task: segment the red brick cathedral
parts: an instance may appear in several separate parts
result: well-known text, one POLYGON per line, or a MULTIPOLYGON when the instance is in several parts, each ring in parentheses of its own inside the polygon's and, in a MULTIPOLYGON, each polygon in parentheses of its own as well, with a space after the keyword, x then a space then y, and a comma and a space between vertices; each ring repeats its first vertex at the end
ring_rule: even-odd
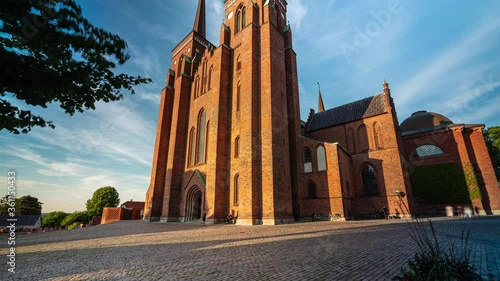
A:
POLYGON ((225 0, 225 21, 220 28, 220 44, 216 47, 205 38, 205 0, 199 0, 193 30, 172 50, 172 64, 167 75, 166 86, 162 91, 150 187, 146 193, 145 220, 165 222, 198 220, 206 212, 207 223, 223 222, 230 212, 238 224, 279 224, 309 217, 313 214, 337 215, 342 219, 370 217, 386 208, 392 215, 407 216, 417 212, 439 212, 449 205, 459 208, 473 208, 480 213, 500 213, 500 192, 482 134, 485 125, 455 124, 445 117, 436 113, 417 112, 399 125, 389 85, 384 81, 383 93, 324 111, 321 94, 317 113, 312 109, 306 123, 300 120, 296 55, 293 48, 291 27, 287 22, 287 4, 285 0, 225 0))

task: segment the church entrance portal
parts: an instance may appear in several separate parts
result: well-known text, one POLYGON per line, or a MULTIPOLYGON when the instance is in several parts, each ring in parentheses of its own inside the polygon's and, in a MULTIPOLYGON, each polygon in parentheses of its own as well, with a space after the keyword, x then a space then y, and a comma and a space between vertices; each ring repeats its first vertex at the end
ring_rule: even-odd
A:
POLYGON ((186 198, 186 208, 185 219, 186 223, 188 221, 197 220, 201 218, 202 208, 202 192, 196 187, 192 187, 186 198))

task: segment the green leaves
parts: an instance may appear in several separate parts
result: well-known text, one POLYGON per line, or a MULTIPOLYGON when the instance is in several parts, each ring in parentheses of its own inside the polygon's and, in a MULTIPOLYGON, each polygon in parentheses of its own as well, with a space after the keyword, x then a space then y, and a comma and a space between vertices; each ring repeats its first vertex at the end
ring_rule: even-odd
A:
POLYGON ((50 213, 42 217, 42 227, 55 227, 60 226, 63 220, 68 214, 64 212, 60 211, 53 211, 55 212, 50 212, 50 213))
POLYGON ((493 126, 484 131, 484 135, 489 154, 496 174, 497 180, 500 180, 500 126, 493 126))
POLYGON ((118 193, 115 188, 110 186, 106 186, 98 189, 94 193, 92 198, 87 201, 86 205, 87 211, 89 216, 97 216, 102 215, 103 209, 105 207, 117 207, 120 201, 118 193))
POLYGON ((69 115, 89 109, 95 109, 95 103, 101 101, 107 102, 121 100, 124 90, 134 92, 132 86, 149 83, 152 79, 124 74, 115 74, 113 70, 117 63, 123 65, 130 57, 126 51, 127 45, 123 39, 116 35, 94 26, 82 16, 81 9, 73 0, 54 0, 45 4, 37 0, 0 0, 0 35, 0 62, 0 130, 5 129, 15 134, 26 133, 36 126, 54 128, 53 123, 45 121, 43 117, 33 115, 30 111, 12 104, 4 98, 7 94, 12 98, 23 101, 27 105, 45 107, 50 103, 58 102, 60 107, 69 115))

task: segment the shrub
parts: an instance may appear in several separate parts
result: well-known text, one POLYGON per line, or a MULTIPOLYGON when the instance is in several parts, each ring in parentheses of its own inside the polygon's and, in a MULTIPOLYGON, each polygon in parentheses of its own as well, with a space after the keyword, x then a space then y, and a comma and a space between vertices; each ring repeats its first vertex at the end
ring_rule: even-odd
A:
POLYGON ((77 224, 84 223, 84 224, 88 223, 89 218, 87 212, 83 211, 84 212, 76 212, 68 215, 62 220, 61 225, 62 226, 68 229, 70 229, 69 227, 74 224, 76 223, 77 224))
POLYGON ((457 280, 470 281, 483 280, 480 274, 477 273, 475 267, 471 264, 469 259, 470 253, 468 246, 469 232, 462 231, 461 239, 459 244, 452 242, 444 246, 439 243, 434 226, 430 220, 428 220, 429 231, 424 222, 420 219, 415 219, 411 224, 410 236, 416 242, 418 249, 413 258, 408 261, 408 269, 404 268, 400 271, 402 275, 400 280, 411 281, 438 280, 448 281, 457 280))

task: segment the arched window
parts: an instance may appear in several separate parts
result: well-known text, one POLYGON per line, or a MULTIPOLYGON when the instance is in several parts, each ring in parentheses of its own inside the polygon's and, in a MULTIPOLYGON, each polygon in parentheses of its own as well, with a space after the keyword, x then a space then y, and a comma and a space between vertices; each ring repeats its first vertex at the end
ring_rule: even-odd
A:
POLYGON ((383 148, 381 131, 381 127, 380 123, 376 122, 374 122, 373 127, 373 133, 375 145, 375 149, 381 149, 383 148))
POLYGON ((313 198, 317 198, 316 187, 314 183, 315 182, 310 181, 308 185, 308 195, 307 197, 312 199, 313 198))
POLYGON ((197 155, 197 159, 196 163, 204 163, 205 161, 205 149, 206 129, 206 111, 202 109, 199 114, 198 119, 198 135, 197 142, 198 140, 197 155))
POLYGON ((365 196, 375 196, 379 195, 379 191, 378 186, 377 177, 375 168, 371 165, 367 163, 362 170, 363 191, 365 196))
POLYGON ((356 144, 354 134, 354 132, 352 128, 348 128, 347 133, 347 149, 349 153, 355 153, 356 148, 356 144))
POLYGON ((246 8, 244 7, 242 7, 238 10, 236 20, 237 21, 236 26, 236 33, 237 33, 246 27, 246 8))
POLYGON ((206 128, 205 133, 206 137, 205 144, 205 155, 204 162, 206 163, 208 159, 209 136, 210 123, 209 119, 206 124, 206 128))
POLYGON ((240 153, 240 138, 238 135, 235 139, 234 153, 234 157, 237 158, 239 157, 240 153))
POLYGON ((241 84, 242 83, 238 82, 236 92, 236 102, 235 100, 236 106, 236 111, 239 112, 240 110, 240 102, 241 88, 241 84))
POLYGON ((236 62, 237 62, 236 65, 236 69, 237 71, 241 70, 242 64, 240 57, 240 55, 238 55, 236 62))
POLYGON ((416 148, 413 153, 412 157, 415 158, 420 158, 433 156, 442 155, 444 154, 443 150, 437 146, 429 144, 425 144, 427 145, 422 145, 416 148))
POLYGON ((243 7, 242 10, 242 28, 243 30, 246 26, 246 7, 243 7))
POLYGON ((196 132, 195 127, 192 127, 190 131, 189 137, 189 141, 188 160, 188 166, 193 166, 195 161, 194 161, 196 153, 196 132))
POLYGON ((178 78, 181 74, 182 68, 183 59, 183 55, 181 55, 181 57, 178 63, 177 72, 177 76, 178 78))
POLYGON ((304 155, 304 172, 307 173, 312 172, 312 164, 311 151, 308 147, 304 147, 303 151, 304 155))
POLYGON ((202 81, 201 94, 205 94, 207 90, 207 67, 208 63, 207 60, 204 60, 203 64, 202 73, 202 81))
POLYGON ((359 126, 357 132, 357 137, 358 147, 357 152, 364 152, 368 151, 369 147, 369 141, 366 126, 363 124, 359 126))
POLYGON ((234 205, 238 205, 239 203, 239 174, 236 174, 234 177, 234 205))
POLYGON ((318 146, 317 149, 317 159, 318 171, 322 171, 326 170, 326 157, 325 148, 322 146, 318 146))
POLYGON ((311 150, 307 147, 305 147, 304 150, 304 163, 311 162, 312 162, 311 154, 311 150))
POLYGON ((212 80, 213 65, 212 65, 209 70, 208 77, 208 90, 211 90, 212 80))
POLYGON ((200 85, 200 79, 198 75, 197 76, 195 80, 194 95, 195 98, 198 98, 199 97, 200 85))

